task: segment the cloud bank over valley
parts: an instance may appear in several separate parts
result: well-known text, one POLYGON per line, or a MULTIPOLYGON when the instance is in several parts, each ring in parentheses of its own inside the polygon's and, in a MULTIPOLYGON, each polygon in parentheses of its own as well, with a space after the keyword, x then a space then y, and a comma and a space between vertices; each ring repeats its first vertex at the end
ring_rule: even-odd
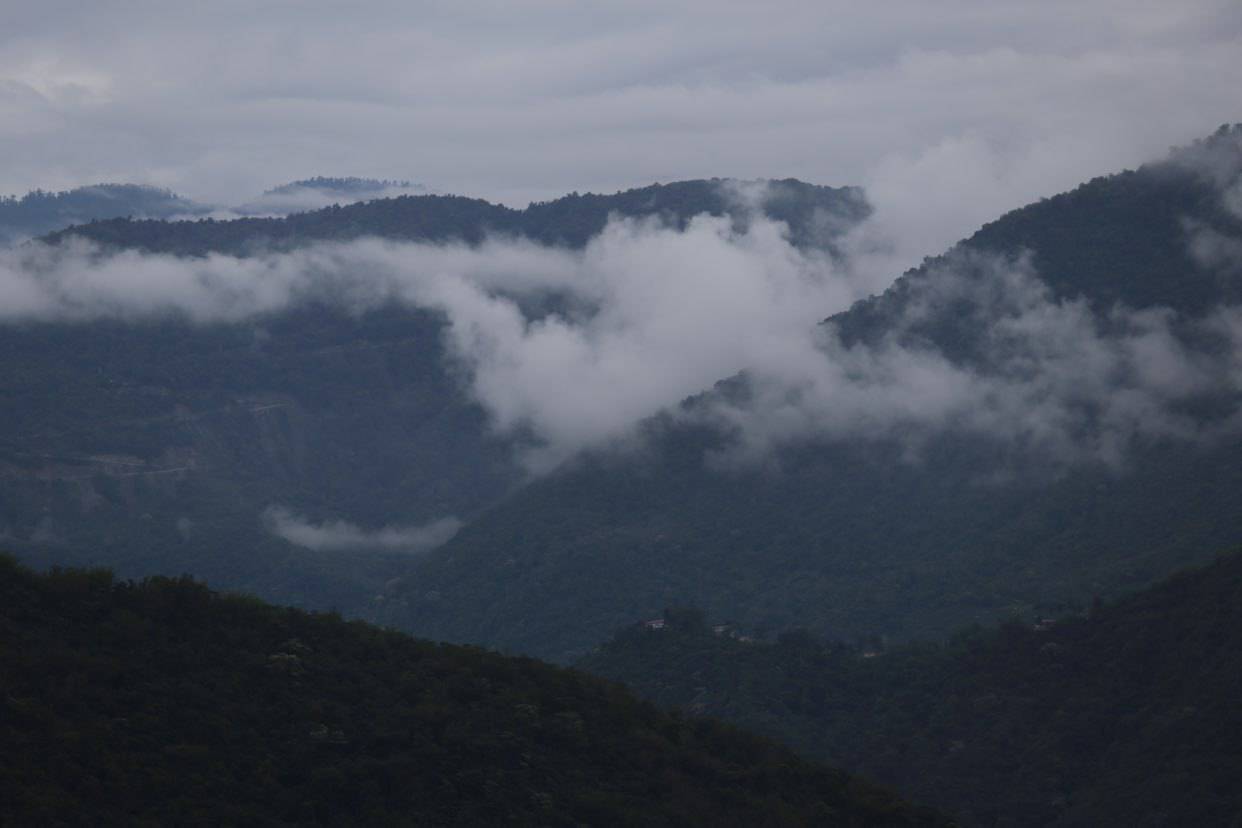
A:
MULTIPOLYGON (((1120 465, 1132 439, 1203 439, 1239 424, 1236 412, 1207 425, 1193 413, 1196 402, 1242 391, 1242 309, 1225 305, 1193 319, 1163 307, 1093 309, 1086 300, 1055 296, 1028 259, 956 252, 907 285, 904 300, 879 338, 851 343, 820 322, 886 286, 878 275, 891 260, 893 245, 873 245, 889 219, 879 212, 846 236, 844 257, 791 245, 785 226, 755 213, 743 224, 702 214, 680 230, 651 219, 614 219, 582 251, 494 237, 477 246, 404 243, 367 239, 244 257, 218 255, 194 258, 100 249, 78 239, 55 247, 36 244, 0 253, 0 318, 7 322, 184 316, 194 324, 243 323, 312 300, 360 313, 391 302, 441 313, 450 366, 501 434, 520 435, 521 461, 533 472, 544 472, 585 449, 627 445, 642 421, 739 373, 748 377, 747 396, 716 395, 684 416, 705 417, 737 438, 726 461, 763 459, 773 448, 806 439, 901 439, 912 448, 944 429, 965 429, 1068 462, 1082 458, 1120 465), (970 333, 970 354, 956 353, 930 331, 948 324, 970 333)), ((1235 256, 1236 238, 1187 229, 1187 242, 1203 260, 1235 256)), ((1232 177, 1221 190, 1226 204, 1235 185, 1232 177)))

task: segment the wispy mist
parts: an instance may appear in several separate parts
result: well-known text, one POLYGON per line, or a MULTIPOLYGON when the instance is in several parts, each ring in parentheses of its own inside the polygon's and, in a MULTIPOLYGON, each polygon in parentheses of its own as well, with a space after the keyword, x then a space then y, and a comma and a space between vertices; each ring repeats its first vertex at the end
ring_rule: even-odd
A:
POLYGON ((748 394, 737 400, 724 396, 714 397, 705 415, 733 430, 740 444, 724 460, 756 459, 777 446, 812 437, 831 439, 900 439, 910 448, 946 429, 994 437, 1013 448, 1063 463, 1084 458, 1119 464, 1135 438, 1204 439, 1242 424, 1237 415, 1207 424, 1190 413, 1186 405, 1202 397, 1238 392, 1242 352, 1235 325, 1240 310, 1229 306, 1198 320, 1180 319, 1172 310, 1113 308, 1101 318, 1084 299, 1056 299, 1026 259, 1011 260, 965 253, 949 257, 924 278, 914 282, 898 317, 886 319, 887 327, 877 342, 845 343, 835 325, 825 326, 803 352, 749 375, 748 394), (955 327, 974 332, 970 358, 954 357, 915 330, 944 323, 951 313, 955 327), (1209 350, 1194 349, 1174 331, 1178 324, 1209 338, 1209 350))
POLYGON ((388 526, 374 530, 365 530, 353 524, 341 520, 313 523, 282 507, 272 506, 263 513, 264 524, 270 532, 298 546, 318 551, 377 549, 416 552, 426 551, 447 542, 462 526, 462 522, 452 517, 447 517, 419 526, 388 526))

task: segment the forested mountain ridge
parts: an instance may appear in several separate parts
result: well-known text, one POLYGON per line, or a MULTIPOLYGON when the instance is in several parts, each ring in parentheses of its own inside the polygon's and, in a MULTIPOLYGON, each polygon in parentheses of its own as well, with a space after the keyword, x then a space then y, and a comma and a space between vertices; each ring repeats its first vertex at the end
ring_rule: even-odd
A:
POLYGON ((60 192, 34 191, 20 197, 0 197, 0 243, 7 243, 56 231, 68 226, 96 220, 132 216, 155 219, 205 213, 209 208, 163 189, 139 185, 119 184, 98 184, 60 192))
POLYGON ((1151 588, 1080 615, 971 631, 944 645, 881 649, 873 644, 858 648, 827 642, 804 633, 785 634, 775 643, 737 640, 735 629, 716 634, 695 612, 670 613, 664 629, 630 628, 580 662, 579 667, 626 682, 646 698, 729 720, 779 738, 812 755, 892 784, 905 794, 947 808, 969 825, 1225 825, 1242 813, 1242 794, 1235 783, 1242 770, 1242 718, 1235 700, 1242 694, 1242 552, 1234 552, 1201 569, 1183 572, 1151 588))
POLYGON ((859 188, 812 185, 792 179, 768 182, 735 182, 727 178, 657 184, 608 195, 574 193, 551 201, 534 203, 521 210, 477 199, 450 195, 412 195, 339 206, 278 218, 161 222, 120 219, 73 227, 50 235, 48 241, 55 244, 75 235, 105 245, 181 255, 203 255, 212 251, 239 255, 273 249, 288 249, 314 241, 337 241, 372 236, 395 240, 478 243, 488 236, 516 236, 544 244, 580 247, 602 230, 611 216, 657 218, 681 228, 696 215, 727 215, 743 222, 754 207, 736 188, 760 183, 767 189, 759 206, 767 217, 788 223, 794 244, 830 246, 832 239, 868 214, 869 208, 859 188))
POLYGON ((258 197, 232 209, 237 216, 285 215, 316 210, 336 204, 345 204, 398 196, 427 194, 427 188, 407 181, 365 178, 353 176, 345 177, 316 176, 311 178, 294 181, 267 190, 258 197))
MULTIPOLYGON (((687 412, 648 423, 648 450, 635 460, 604 454, 576 462, 501 503, 424 561, 388 595, 385 620, 434 637, 483 643, 570 660, 615 628, 683 602, 754 629, 808 628, 831 637, 935 638, 965 625, 1139 587, 1242 538, 1242 512, 1234 495, 1242 485, 1242 444, 1234 427, 1240 398, 1228 321, 1239 296, 1238 265, 1227 255, 1242 233, 1229 199, 1240 169, 1242 130, 1234 128, 1139 170, 1092 180, 1073 191, 1008 214, 951 251, 903 277, 892 289, 829 320, 824 334, 835 343, 826 358, 842 361, 841 403, 829 393, 815 415, 827 417, 827 430, 778 451, 776 467, 730 466, 716 462, 734 438, 729 422, 694 416, 696 410, 749 413, 745 378, 687 404, 687 412), (924 426, 918 399, 906 406, 894 385, 899 418, 890 429, 866 431, 888 384, 907 364, 934 372, 932 389, 963 389, 964 403, 924 426), (859 431, 832 431, 836 407, 859 406, 859 431), (1176 384, 1211 367, 1184 395, 1176 384), (1176 367, 1155 378, 1169 353, 1176 367)), ((799 410, 778 397, 770 423, 799 410)))
MULTIPOLYGON (((310 297, 273 311, 195 322, 175 312, 4 320, 0 332, 0 534, 31 563, 114 566, 122 576, 189 571, 215 585, 301 606, 368 612, 381 586, 408 567, 410 549, 384 551, 362 543, 347 549, 305 549, 273 535, 263 517, 269 506, 284 507, 315 525, 345 521, 364 534, 474 517, 525 478, 512 449, 522 435, 496 435, 446 350, 444 314, 394 301, 359 310, 328 297, 310 297)), ((655 185, 614 195, 576 195, 518 210, 453 196, 405 196, 277 218, 165 222, 122 219, 87 224, 53 235, 32 254, 79 260, 73 238, 86 237, 108 251, 81 254, 97 260, 119 255, 125 269, 142 272, 147 261, 137 250, 185 257, 211 253, 258 254, 362 237, 470 244, 490 233, 515 234, 543 243, 582 245, 615 214, 683 226, 695 215, 717 212, 744 223, 757 203, 745 201, 733 182, 718 180, 655 185)), ((769 184, 760 208, 787 221, 807 244, 827 244, 867 211, 859 191, 786 181, 769 184)), ((151 267, 153 292, 183 258, 158 260, 151 267)))
POLYGON ((931 826, 951 823, 852 776, 804 761, 778 745, 710 721, 667 715, 611 683, 568 670, 473 649, 433 644, 337 617, 271 607, 248 597, 218 595, 187 578, 118 583, 105 571, 59 571, 37 576, 0 555, 0 806, 3 824, 94 824, 401 825, 752 825, 931 826))

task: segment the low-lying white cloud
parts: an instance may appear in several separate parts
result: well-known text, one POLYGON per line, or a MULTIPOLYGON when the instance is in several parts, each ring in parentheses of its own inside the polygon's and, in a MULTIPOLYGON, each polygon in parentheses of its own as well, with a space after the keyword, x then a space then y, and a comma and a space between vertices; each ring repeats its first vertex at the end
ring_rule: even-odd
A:
POLYGON ((343 520, 328 521, 317 523, 309 521, 282 507, 272 506, 263 513, 264 524, 271 533, 295 545, 317 551, 376 549, 412 552, 421 552, 437 547, 448 541, 464 524, 454 517, 446 517, 418 526, 388 526, 373 530, 366 530, 343 520))
MULTIPOLYGON (((440 312, 452 367, 501 433, 520 436, 521 459, 533 472, 545 471, 584 449, 627 443, 643 420, 740 372, 749 377, 751 393, 744 403, 721 395, 709 410, 739 441, 735 457, 756 457, 801 438, 901 438, 913 446, 937 429, 966 429, 1065 460, 1086 456, 1118 464, 1134 439, 1199 439, 1237 419, 1206 426, 1185 411, 1199 397, 1242 390, 1242 345, 1236 307, 1221 307, 1203 319, 1185 319, 1168 309, 1115 307, 1102 315, 1082 301, 1055 297, 1026 259, 949 256, 928 277, 912 281, 900 314, 876 340, 849 344, 819 322, 883 286, 882 270, 910 252, 902 244, 900 209, 855 231, 843 260, 790 244, 785 226, 754 213, 746 223, 700 215, 678 230, 652 220, 615 219, 582 250, 540 246, 529 241, 493 238, 480 245, 399 243, 367 238, 241 258, 222 255, 192 258, 99 249, 81 241, 0 252, 0 320, 60 320, 181 314, 196 323, 237 322, 310 300, 332 302, 355 313, 393 302, 440 312), (963 361, 916 334, 947 307, 971 308, 966 325, 982 358, 963 361), (1213 346, 1192 348, 1178 330, 1193 330, 1213 346)), ((1237 260, 1236 240, 1189 234, 1202 259, 1237 260)), ((755 193, 739 192, 738 201, 760 203, 755 193)), ((1237 271, 1215 262, 1224 278, 1237 271)), ((1221 183, 1227 199, 1233 180, 1221 183)))
POLYGON ((1187 411, 1186 404, 1206 396, 1242 392, 1242 339, 1236 333, 1240 308, 1226 306, 1199 320, 1181 319, 1170 309, 1133 310, 1118 305, 1102 318, 1082 299, 1056 298, 1027 261, 962 254, 949 257, 926 277, 911 283, 906 302, 875 342, 847 343, 831 324, 800 353, 778 363, 766 363, 748 377, 748 393, 739 400, 720 395, 692 414, 727 426, 739 440, 721 459, 750 461, 769 455, 775 447, 806 439, 899 439, 910 449, 947 429, 995 438, 1015 449, 1063 464, 1087 458, 1118 466, 1136 439, 1201 440, 1242 425, 1238 413, 1208 423, 1187 411), (947 322, 976 335, 972 359, 954 359, 920 335, 920 326, 947 322), (1212 339, 1209 348, 1193 348, 1173 331, 1178 322, 1212 339))
POLYGON ((177 312, 199 323, 240 320, 309 299, 328 300, 359 312, 392 301, 444 312, 449 350, 498 430, 532 432, 537 442, 524 459, 532 468, 545 469, 583 448, 625 438, 639 421, 734 373, 797 353, 819 320, 847 306, 866 292, 820 252, 797 250, 787 239, 784 225, 756 216, 740 229, 728 219, 699 216, 681 231, 653 221, 615 220, 582 251, 543 247, 524 241, 492 240, 479 246, 394 243, 370 239, 245 258, 219 255, 187 259, 132 251, 104 252, 79 240, 56 249, 38 245, 0 255, 0 294, 10 298, 0 309, 0 319, 84 319, 102 316, 132 318, 177 312), (552 293, 565 299, 563 311, 528 318, 524 300, 552 293))

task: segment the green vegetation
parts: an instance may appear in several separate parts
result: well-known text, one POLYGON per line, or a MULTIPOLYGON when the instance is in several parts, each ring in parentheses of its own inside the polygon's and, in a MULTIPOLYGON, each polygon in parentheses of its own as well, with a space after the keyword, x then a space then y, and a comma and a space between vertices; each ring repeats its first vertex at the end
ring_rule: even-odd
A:
POLYGON ((805 752, 892 785, 907 796, 948 809, 969 825, 1230 825, 1242 814, 1242 707, 1242 555, 1238 552, 1088 614, 1033 626, 1014 621, 987 632, 977 628, 945 645, 904 646, 889 650, 833 644, 803 632, 784 634, 774 643, 739 641, 728 631, 716 634, 692 613, 674 613, 660 632, 631 627, 578 663, 581 668, 624 681, 648 699, 725 719, 781 739, 805 752))
POLYGON ((337 617, 271 607, 253 599, 218 595, 187 578, 117 582, 105 571, 58 571, 39 576, 0 556, 0 823, 8 825, 350 825, 946 825, 947 821, 850 776, 805 762, 775 744, 708 721, 664 714, 615 685, 572 671, 468 648, 436 645, 337 617))

